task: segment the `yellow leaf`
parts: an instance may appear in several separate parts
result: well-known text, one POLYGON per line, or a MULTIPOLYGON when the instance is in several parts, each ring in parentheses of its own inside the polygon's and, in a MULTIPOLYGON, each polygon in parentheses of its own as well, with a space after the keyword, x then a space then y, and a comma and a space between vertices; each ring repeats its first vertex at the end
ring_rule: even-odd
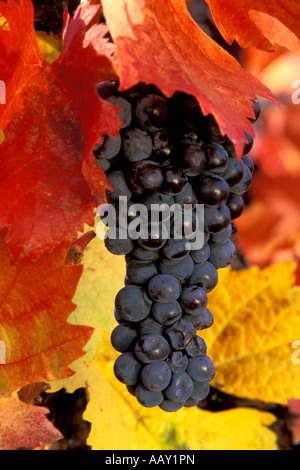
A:
POLYGON ((214 316, 214 325, 209 329, 201 332, 201 336, 205 339, 209 353, 216 367, 216 375, 212 384, 225 392, 251 399, 257 399, 285 404, 289 398, 300 398, 300 367, 293 359, 294 351, 291 346, 295 340, 300 340, 300 288, 294 286, 296 265, 293 260, 268 267, 262 270, 256 267, 242 271, 232 271, 227 268, 219 272, 219 283, 215 290, 208 295, 209 307, 214 316))
POLYGON ((94 333, 86 347, 87 354, 70 366, 76 373, 71 377, 52 383, 52 391, 65 387, 70 393, 80 387, 86 387, 89 400, 83 418, 92 424, 88 442, 93 450, 156 450, 179 449, 276 449, 276 435, 267 427, 276 419, 273 415, 255 410, 237 409, 217 413, 213 413, 196 408, 184 408, 175 413, 167 413, 157 408, 153 409, 143 408, 137 401, 115 377, 113 371, 113 365, 118 353, 110 345, 110 333, 117 324, 113 315, 115 294, 124 286, 125 264, 124 257, 113 256, 107 252, 102 241, 94 239, 87 248, 84 258, 84 272, 79 284, 74 301, 78 306, 69 319, 72 323, 89 325, 95 328, 94 333))
POLYGON ((36 34, 37 41, 47 63, 50 64, 56 60, 59 56, 61 52, 61 41, 57 39, 52 35, 54 34, 49 34, 43 31, 37 31, 36 34))

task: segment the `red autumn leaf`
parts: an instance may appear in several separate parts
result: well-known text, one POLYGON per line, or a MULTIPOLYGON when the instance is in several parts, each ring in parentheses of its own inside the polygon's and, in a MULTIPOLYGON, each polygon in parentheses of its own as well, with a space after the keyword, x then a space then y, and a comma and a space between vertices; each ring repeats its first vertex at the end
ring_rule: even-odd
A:
POLYGON ((289 259, 300 257, 300 220, 299 216, 300 196, 299 190, 300 180, 300 176, 283 176, 273 177, 263 174, 257 174, 254 179, 251 189, 251 193, 253 198, 238 221, 238 241, 248 260, 252 264, 256 264, 262 266, 283 261, 289 259))
POLYGON ((46 417, 48 410, 43 407, 38 407, 26 404, 19 400, 16 393, 6 398, 0 398, 0 450, 15 450, 21 448, 34 448, 44 443, 53 443, 64 437, 61 434, 46 417))
POLYGON ((300 4, 298 0, 290 0, 286 3, 279 0, 206 0, 210 8, 216 25, 226 41, 230 44, 235 40, 244 48, 251 46, 268 51, 273 51, 275 44, 281 45, 298 54, 300 53, 300 4))
POLYGON ((142 2, 134 2, 103 0, 104 13, 116 47, 115 57, 119 72, 121 89, 128 89, 139 81, 156 84, 168 98, 177 90, 188 93, 196 97, 204 114, 213 114, 223 134, 227 134, 236 145, 237 152, 240 157, 245 139, 244 131, 254 135, 253 128, 247 117, 254 117, 250 99, 255 99, 257 95, 274 101, 274 98, 270 91, 255 78, 241 68, 238 62, 201 30, 189 14, 184 0, 146 0, 142 2))
POLYGON ((5 233, 1 232, 0 259, 2 270, 0 285, 0 336, 2 353, 0 363, 0 395, 8 396, 12 392, 19 389, 28 384, 39 382, 46 382, 72 375, 72 371, 68 366, 75 360, 84 354, 83 348, 94 330, 90 327, 71 325, 67 320, 69 316, 76 306, 72 302, 82 271, 82 266, 66 266, 64 262, 69 248, 61 247, 51 254, 45 253, 36 261, 25 263, 16 262, 12 264, 9 256, 8 249, 4 244, 5 233))
POLYGON ((245 67, 276 93, 280 107, 264 102, 260 118, 256 124, 256 140, 251 155, 263 173, 270 176, 300 175, 300 138, 299 134, 300 118, 300 110, 299 101, 300 83, 297 79, 300 75, 300 58, 282 48, 277 48, 275 55, 249 48, 242 56, 242 61, 245 67))
POLYGON ((87 5, 79 6, 72 20, 65 14, 65 21, 63 50, 58 60, 50 65, 46 64, 36 42, 33 17, 33 6, 30 0, 0 2, 0 13, 6 19, 8 27, 0 30, 1 51, 0 62, 1 78, 6 84, 7 104, 0 107, 0 129, 4 129, 5 139, 1 146, 2 180, 0 190, 0 226, 8 228, 8 242, 14 255, 34 259, 45 251, 52 252, 61 242, 72 243, 85 223, 93 225, 94 207, 105 200, 105 189, 109 187, 107 179, 94 157, 92 150, 96 142, 101 143, 103 134, 117 135, 121 123, 116 108, 106 101, 99 98, 95 90, 98 81, 116 78, 110 62, 114 47, 106 38, 107 26, 97 24, 100 12, 100 5, 87 5))
MULTIPOLYGON (((263 266, 293 258, 300 258, 299 190, 300 178, 300 142, 299 138, 300 110, 299 104, 293 103, 293 93, 299 96, 299 89, 292 88, 293 83, 300 72, 300 58, 285 49, 277 47, 275 54, 271 54, 251 48, 243 53, 242 62, 247 69, 270 87, 276 93, 281 107, 268 103, 262 103, 262 111, 259 119, 255 125, 257 137, 250 155, 258 166, 258 170, 254 174, 254 180, 250 193, 250 203, 237 223, 239 228, 239 243, 243 248, 248 261, 252 264, 263 266)), ((300 279, 298 273, 297 280, 298 284, 300 279)))

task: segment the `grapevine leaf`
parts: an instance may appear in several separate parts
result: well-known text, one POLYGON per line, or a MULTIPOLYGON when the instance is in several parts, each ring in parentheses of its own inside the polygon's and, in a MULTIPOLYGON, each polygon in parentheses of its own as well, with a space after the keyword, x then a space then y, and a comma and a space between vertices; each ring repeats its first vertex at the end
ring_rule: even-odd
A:
POLYGON ((216 375, 212 383, 226 393, 242 396, 251 399, 257 399, 284 404, 291 398, 300 398, 299 367, 293 360, 293 342, 300 337, 300 288, 294 286, 296 265, 293 261, 282 262, 261 270, 257 267, 239 271, 231 271, 227 268, 221 271, 218 285, 215 290, 208 294, 210 308, 214 315, 215 321, 212 327, 203 331, 201 335, 206 341, 209 353, 213 360, 216 368, 216 375))
POLYGON ((115 74, 111 64, 113 45, 104 38, 108 30, 105 25, 95 24, 99 18, 100 6, 87 4, 79 6, 72 20, 66 13, 61 56, 50 65, 46 63, 38 46, 34 30, 33 7, 30 0, 25 0, 21 3, 12 0, 0 3, 0 13, 7 19, 8 30, 0 29, 1 53, 0 62, 1 78, 6 84, 7 104, 0 107, 0 128, 4 130, 5 140, 1 145, 2 181, 0 192, 0 226, 8 228, 8 243, 14 256, 32 259, 37 258, 45 251, 52 252, 61 242, 72 243, 85 223, 93 225, 94 207, 105 200, 105 189, 110 187, 105 174, 96 162, 92 151, 96 142, 101 143, 103 133, 117 135, 121 124, 116 107, 98 97, 95 87, 99 81, 114 78, 115 74))
POLYGON ((268 427, 275 419, 272 414, 251 410, 240 409, 214 413, 195 408, 183 409, 175 413, 166 413, 159 409, 146 409, 140 406, 135 398, 131 396, 124 385, 117 381, 113 372, 113 364, 118 354, 111 346, 109 338, 110 333, 117 324, 113 316, 114 300, 117 291, 124 285, 125 261, 123 256, 117 257, 107 252, 102 241, 96 239, 85 251, 84 264, 85 268, 75 296, 78 306, 69 319, 75 324, 87 322, 95 327, 94 334, 85 347, 87 353, 71 365, 75 374, 68 378, 51 383, 51 390, 58 390, 63 387, 72 392, 80 387, 86 386, 89 399, 83 418, 91 423, 91 431, 87 443, 95 450, 99 449, 112 450, 122 449, 126 450, 207 449, 277 449, 276 436, 268 427), (81 302, 83 298, 87 299, 85 305, 81 302), (107 276, 100 275, 104 270, 107 276), (169 435, 175 436, 172 440, 169 435))
POLYGON ((0 257, 3 274, 0 283, 0 336, 2 348, 1 363, 0 395, 6 396, 28 384, 53 380, 70 375, 73 371, 67 366, 84 353, 82 349, 87 342, 93 331, 91 327, 71 325, 67 320, 71 312, 75 309, 75 305, 72 301, 82 270, 82 266, 65 266, 64 262, 69 249, 61 247, 51 254, 44 254, 37 261, 25 264, 18 262, 12 264, 7 247, 3 244, 4 234, 2 233, 0 257))
POLYGON ((300 228, 299 211, 300 197, 299 193, 300 175, 290 176, 276 176, 272 177, 263 173, 255 176, 250 193, 253 194, 253 200, 246 208, 243 215, 237 223, 239 236, 239 244, 250 263, 258 265, 262 267, 272 263, 300 257, 300 228), (268 207, 267 214, 265 208, 268 207))
POLYGON ((167 0, 138 2, 136 7, 143 16, 143 22, 137 13, 132 14, 125 0, 119 1, 103 0, 104 13, 116 47, 114 58, 118 67, 121 89, 127 89, 139 82, 154 83, 168 98, 176 91, 186 92, 196 97, 204 114, 213 114, 223 134, 227 134, 236 146, 238 156, 241 155, 245 138, 244 130, 254 136, 253 128, 247 117, 253 117, 252 104, 250 100, 260 96, 270 100, 276 100, 270 91, 253 76, 244 70, 231 56, 200 29, 189 14, 184 0, 167 0), (126 25, 122 20, 125 13, 128 19, 126 25), (118 20, 121 11, 121 21, 118 20))
POLYGON ((52 443, 57 441, 63 437, 61 434, 45 416, 49 411, 43 407, 38 407, 26 404, 19 400, 18 396, 15 393, 10 396, 0 398, 0 420, 1 424, 0 441, 0 450, 15 450, 21 448, 34 448, 41 445, 41 443, 52 443))
POLYGON ((43 31, 36 31, 36 36, 39 47, 47 63, 50 64, 55 61, 59 57, 61 50, 61 41, 54 36, 53 34, 49 34, 43 31))
POLYGON ((276 44, 283 46, 295 53, 300 54, 300 26, 299 22, 300 14, 300 5, 298 0, 290 0, 288 3, 277 0, 213 0, 206 0, 210 7, 216 25, 226 41, 230 44, 235 40, 244 48, 251 46, 268 51, 273 51, 276 44))
POLYGON ((294 258, 300 258, 300 237, 299 204, 300 164, 299 152, 300 144, 299 132, 300 120, 300 107, 296 104, 299 98, 299 82, 294 78, 300 76, 300 58, 279 46, 273 55, 253 48, 243 52, 242 60, 245 67, 274 91, 278 97, 281 107, 268 103, 263 104, 255 143, 250 155, 260 170, 254 172, 253 183, 248 194, 248 199, 251 203, 247 204, 242 217, 237 220, 239 231, 239 244, 250 264, 256 264, 262 267, 274 263, 294 258))

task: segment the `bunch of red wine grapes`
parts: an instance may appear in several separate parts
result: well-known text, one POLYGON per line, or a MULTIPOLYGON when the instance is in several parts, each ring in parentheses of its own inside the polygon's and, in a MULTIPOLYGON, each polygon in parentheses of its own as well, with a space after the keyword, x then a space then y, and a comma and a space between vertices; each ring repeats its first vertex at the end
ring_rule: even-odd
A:
MULTIPOLYGON (((117 228, 108 226, 105 238, 105 246, 112 254, 125 255, 126 271, 124 286, 116 295, 114 316, 118 323, 111 335, 112 346, 120 353, 114 364, 114 373, 118 380, 127 386, 128 391, 145 407, 158 407, 169 412, 196 405, 208 396, 215 369, 204 340, 196 333, 213 325, 213 315, 207 307, 207 295, 218 283, 218 269, 229 266, 235 258, 236 248, 230 237, 236 230, 234 220, 241 215, 244 207, 243 194, 251 184, 253 163, 247 155, 253 144, 253 138, 247 134, 245 139, 244 156, 238 161, 232 142, 221 134, 212 115, 204 117, 196 100, 191 96, 181 93, 167 99, 156 87, 140 84, 124 92, 119 92, 117 83, 110 82, 98 85, 98 93, 117 107, 124 126, 116 139, 105 135, 103 144, 95 150, 97 160, 107 175, 113 190, 107 192, 108 203, 113 205, 118 213, 120 195, 128 199, 127 217, 117 217, 117 228), (188 204, 194 214, 198 204, 204 205, 204 245, 193 250, 186 235, 186 225, 196 225, 196 217, 182 218, 182 236, 174 235, 171 222, 170 237, 165 236, 162 226, 164 214, 171 215, 168 209, 174 204, 184 209, 188 204), (146 208, 160 207, 160 218, 157 224, 149 223, 149 231, 133 238, 125 229, 136 218, 136 212, 131 210, 134 204, 143 204, 146 208)), ((259 104, 253 101, 253 107, 256 121, 260 111, 259 104)))

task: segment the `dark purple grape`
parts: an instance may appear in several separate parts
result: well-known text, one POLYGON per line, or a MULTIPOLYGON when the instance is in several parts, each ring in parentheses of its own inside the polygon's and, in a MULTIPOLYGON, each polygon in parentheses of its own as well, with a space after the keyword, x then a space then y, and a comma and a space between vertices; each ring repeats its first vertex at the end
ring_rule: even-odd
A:
POLYGON ((229 239, 221 243, 211 244, 210 250, 211 248, 210 256, 208 261, 215 266, 216 269, 224 268, 231 265, 236 256, 236 248, 233 242, 229 239))
POLYGON ((133 248, 133 242, 128 236, 126 232, 120 228, 110 227, 105 234, 104 243, 107 250, 111 253, 117 255, 124 255, 130 252, 133 248))
POLYGON ((129 259, 134 259, 142 261, 155 261, 159 259, 159 252, 157 251, 147 250, 143 248, 140 246, 135 246, 133 250, 129 253, 131 254, 125 256, 126 263, 127 261, 128 263, 129 259), (131 258, 126 258, 129 257, 131 258))
POLYGON ((138 383, 139 377, 142 367, 142 365, 135 356, 133 352, 124 352, 117 358, 114 364, 114 371, 115 375, 119 381, 127 385, 135 385, 138 383))
POLYGON ((143 384, 140 384, 136 387, 135 392, 135 396, 140 404, 145 407, 150 408, 160 405, 164 398, 162 392, 158 391, 151 391, 146 388, 143 384))
POLYGON ((121 148, 121 137, 119 134, 117 137, 113 137, 109 135, 104 135, 102 144, 96 148, 95 153, 96 158, 99 159, 105 159, 103 160, 111 159, 116 156, 119 152, 121 148))
POLYGON ((122 134, 122 138, 123 152, 126 159, 131 162, 135 162, 146 159, 150 157, 152 152, 152 140, 149 134, 142 130, 138 128, 134 128, 132 129, 128 129, 122 134))
POLYGON ((138 338, 138 334, 136 329, 132 327, 132 323, 124 323, 117 325, 114 329, 111 334, 111 342, 113 346, 116 350, 120 352, 124 352, 134 347, 135 343, 138 338))
POLYGON ((187 314, 182 316, 183 319, 188 321, 192 323, 196 331, 197 330, 201 330, 209 328, 213 325, 214 321, 214 318, 211 312, 206 308, 203 308, 201 312, 196 315, 187 314))
POLYGON ((254 139, 252 135, 251 135, 247 132, 245 132, 246 139, 248 139, 244 142, 243 151, 243 155, 248 154, 252 148, 254 143, 254 139))
POLYGON ((108 96, 107 101, 108 101, 119 109, 118 113, 122 122, 124 127, 128 127, 130 123, 132 118, 132 107, 130 103, 122 97, 113 95, 109 97, 108 96))
POLYGON ((254 164, 251 158, 247 155, 243 155, 242 159, 241 160, 242 163, 247 166, 252 174, 253 174, 254 170, 254 164))
POLYGON ((206 355, 206 356, 189 357, 189 363, 187 369, 187 373, 193 380, 198 382, 205 381, 211 381, 215 374, 215 368, 211 358, 206 355))
POLYGON ((167 239, 163 231, 163 226, 160 224, 153 224, 149 226, 148 231, 148 237, 142 236, 137 239, 138 244, 143 248, 143 249, 151 251, 156 251, 160 249, 164 246, 167 241, 167 239))
POLYGON ((203 150, 205 154, 206 160, 206 167, 205 169, 216 174, 224 173, 227 168, 229 163, 229 159, 228 154, 225 148, 220 144, 214 143, 210 143, 212 144, 207 144, 203 146, 203 150))
POLYGON ((115 81, 111 81, 109 82, 103 82, 98 84, 96 89, 99 96, 104 99, 108 98, 108 97, 113 95, 117 95, 119 83, 115 81))
POLYGON ((163 129, 158 131, 153 134, 153 145, 152 149, 153 153, 152 159, 158 163, 162 166, 170 163, 171 154, 173 147, 170 136, 170 131, 167 129, 163 129))
POLYGON ((243 162, 244 168, 244 174, 242 180, 238 183, 232 186, 230 186, 230 192, 233 193, 240 195, 244 193, 250 188, 252 181, 252 174, 249 168, 243 162))
POLYGON ((169 339, 170 342, 174 350, 180 350, 184 349, 195 335, 195 329, 191 323, 186 320, 181 318, 170 327, 166 328, 165 333, 169 339))
POLYGON ((202 148, 197 145, 193 144, 187 144, 181 148, 178 157, 178 165, 186 176, 193 177, 199 175, 206 165, 206 157, 204 152, 202 148))
POLYGON ((156 362, 165 360, 168 356, 170 351, 170 347, 168 341, 162 335, 158 334, 147 334, 141 336, 138 340, 135 346, 135 354, 138 360, 143 363, 148 364, 156 362))
POLYGON ((200 382, 194 381, 194 386, 191 398, 195 399, 198 401, 203 400, 209 395, 210 389, 209 381, 202 381, 200 382))
POLYGON ((152 194, 160 190, 163 183, 164 179, 163 175, 159 167, 155 162, 147 160, 143 160, 133 164, 129 170, 127 176, 127 180, 129 185, 134 193, 138 195, 147 195, 152 194))
POLYGON ((149 94, 143 96, 136 104, 134 110, 134 117, 137 122, 143 130, 154 132, 159 130, 164 127, 167 121, 168 117, 168 104, 165 98, 159 95, 153 94, 149 94))
POLYGON ((196 263, 202 263, 206 261, 207 261, 210 255, 210 247, 208 243, 206 243, 201 249, 197 250, 192 250, 191 249, 190 254, 195 264, 196 263))
POLYGON ((207 352, 207 347, 205 341, 200 337, 196 335, 189 343, 186 348, 186 351, 189 357, 192 357, 205 356, 207 352))
POLYGON ((117 170, 113 171, 108 174, 108 179, 113 189, 113 196, 116 200, 116 197, 123 196, 127 197, 127 200, 131 199, 132 193, 127 184, 125 176, 123 172, 124 171, 117 170))
POLYGON ((148 286, 148 293, 151 299, 156 302, 165 303, 170 303, 178 299, 180 295, 181 291, 181 287, 180 283, 176 277, 166 274, 157 274, 149 281, 148 286))
POLYGON ((170 166, 163 168, 163 183, 161 187, 161 191, 165 194, 173 196, 173 195, 177 195, 181 193, 185 187, 187 183, 187 179, 185 175, 178 169, 170 166))
POLYGON ((180 206, 184 207, 185 203, 187 205, 191 205, 193 210, 195 208, 198 201, 195 193, 191 184, 187 183, 184 188, 181 192, 180 194, 174 196, 175 203, 180 205, 180 206))
POLYGON ((227 228, 219 232, 210 235, 209 244, 216 243, 221 243, 225 241, 231 237, 232 233, 232 224, 229 224, 227 228))
POLYGON ((225 140, 226 140, 225 136, 223 136, 217 123, 213 115, 211 114, 210 114, 206 116, 206 128, 205 137, 207 142, 221 143, 225 140))
POLYGON ((165 326, 170 325, 176 322, 180 318, 182 314, 182 310, 180 304, 176 301, 166 304, 158 303, 154 302, 152 306, 151 314, 156 321, 165 326))
POLYGON ((242 163, 242 161, 238 160, 235 158, 231 158, 230 157, 228 166, 226 171, 219 176, 221 176, 225 179, 228 185, 234 185, 240 182, 243 177, 244 173, 244 167, 242 163))
POLYGON ((173 412, 177 411, 183 407, 184 406, 183 402, 177 403, 173 401, 165 399, 159 404, 159 407, 164 411, 169 412, 173 412))
POLYGON ((176 373, 183 372, 185 371, 188 365, 188 358, 186 354, 185 354, 181 351, 174 351, 169 355, 168 362, 169 367, 174 374, 176 373))
POLYGON ((254 117, 255 118, 249 118, 250 122, 254 123, 255 122, 256 122, 260 115, 261 109, 259 102, 256 100, 252 100, 253 105, 254 117))
POLYGON ((231 221, 231 214, 230 209, 228 206, 228 198, 227 201, 227 205, 223 204, 217 207, 205 207, 204 211, 205 225, 205 230, 209 233, 216 233, 221 231, 228 227, 231 221))
POLYGON ((130 285, 122 288, 117 294, 115 300, 115 309, 122 319, 131 322, 141 321, 149 315, 152 306, 152 302, 148 297, 143 287, 130 285))
POLYGON ((183 287, 179 300, 179 302, 184 312, 184 313, 196 315, 198 313, 207 306, 208 301, 206 292, 202 288, 198 286, 183 287))
POLYGON ((157 275, 157 270, 156 266, 153 262, 149 261, 142 261, 131 259, 126 265, 126 274, 128 279, 128 283, 136 285, 143 285, 149 281, 156 273, 157 275))
POLYGON ((138 327, 140 335, 145 335, 152 334, 163 335, 164 331, 164 325, 155 321, 151 315, 149 315, 142 321, 138 323, 138 327))
POLYGON ((212 206, 224 204, 226 201, 229 193, 229 189, 227 184, 225 180, 219 176, 215 175, 213 176, 206 176, 200 177, 198 182, 194 189, 199 198, 199 202, 200 202, 208 206, 212 206))
POLYGON ((182 372, 174 374, 168 387, 164 390, 164 394, 166 398, 174 402, 184 403, 192 394, 193 390, 193 382, 190 376, 185 372, 182 372))
POLYGON ((201 142, 201 138, 199 130, 197 126, 190 120, 184 120, 179 122, 178 131, 178 141, 182 144, 186 144, 199 145, 201 142))
POLYGON ((216 267, 212 264, 207 261, 205 263, 195 264, 193 273, 187 281, 188 285, 196 285, 202 287, 206 293, 211 292, 216 286, 218 282, 218 273, 216 267))
POLYGON ((176 239, 172 238, 170 239, 169 239, 161 250, 161 255, 166 258, 170 260, 181 260, 189 255, 190 251, 187 247, 186 241, 181 239, 176 239))
POLYGON ((155 391, 161 391, 165 389, 169 385, 172 375, 172 373, 168 365, 164 360, 160 362, 153 363, 144 366, 142 370, 141 377, 143 384, 148 390, 155 391))
POLYGON ((237 194, 233 193, 230 193, 228 197, 226 205, 227 205, 230 211, 231 217, 232 220, 237 218, 240 217, 243 212, 244 208, 244 202, 242 197, 237 194))
POLYGON ((182 259, 172 260, 164 258, 161 258, 157 266, 160 273, 168 274, 173 276, 181 282, 185 280, 190 277, 193 272, 194 268, 194 263, 192 258, 189 254, 182 259))

